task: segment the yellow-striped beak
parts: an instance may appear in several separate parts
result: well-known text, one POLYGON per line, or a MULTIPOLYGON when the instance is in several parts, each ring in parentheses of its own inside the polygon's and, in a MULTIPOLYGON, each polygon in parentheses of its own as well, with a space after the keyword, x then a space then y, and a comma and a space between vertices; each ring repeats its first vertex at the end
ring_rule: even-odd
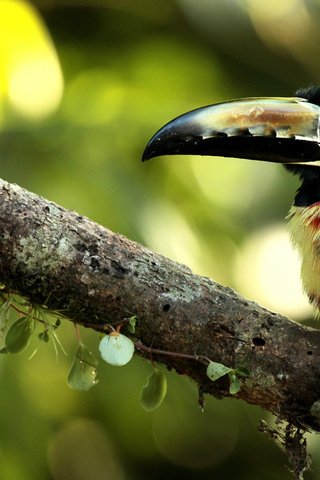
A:
POLYGON ((164 126, 153 136, 147 145, 143 154, 143 162, 153 157, 165 155, 204 155, 243 158, 282 163, 302 163, 320 160, 320 107, 302 98, 249 98, 203 107, 181 115, 164 126))

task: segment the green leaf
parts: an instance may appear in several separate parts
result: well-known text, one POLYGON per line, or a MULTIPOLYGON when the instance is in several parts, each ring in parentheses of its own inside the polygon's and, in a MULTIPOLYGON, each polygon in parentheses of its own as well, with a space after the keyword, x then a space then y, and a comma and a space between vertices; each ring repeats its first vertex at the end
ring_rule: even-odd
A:
POLYGON ((230 381, 229 392, 232 396, 233 395, 237 394, 240 390, 241 388, 240 382, 238 377, 235 373, 231 373, 230 375, 229 373, 229 379, 230 381))
POLYGON ((215 381, 227 374, 232 370, 232 369, 220 363, 214 362, 211 361, 208 366, 206 372, 207 376, 211 379, 209 380, 215 381))
POLYGON ((148 411, 153 411, 159 407, 164 399, 167 391, 167 381, 166 377, 163 372, 157 369, 155 369, 148 377, 146 385, 143 386, 140 397, 140 401, 144 409, 148 411))
POLYGON ((7 354, 8 352, 6 348, 4 347, 0 349, 0 354, 7 354))
POLYGON ((69 386, 73 389, 83 391, 87 391, 98 383, 96 366, 98 366, 98 362, 86 346, 82 344, 80 344, 75 354, 73 363, 71 369, 69 373, 67 382, 69 386))
POLYGON ((127 337, 123 335, 116 332, 112 332, 111 334, 104 336, 100 342, 99 347, 100 352, 103 359, 108 363, 115 366, 123 366, 131 360, 134 353, 134 343, 127 337))
POLYGON ((243 367, 238 367, 235 371, 236 375, 243 377, 249 377, 251 376, 250 372, 247 368, 243 367))
POLYGON ((5 346, 6 350, 10 353, 17 353, 23 350, 27 345, 33 330, 31 317, 21 317, 15 322, 11 325, 6 335, 5 340, 5 346))
POLYGON ((45 331, 40 332, 38 335, 39 340, 45 343, 48 343, 50 338, 48 330, 43 330, 45 331))
POLYGON ((128 329, 130 333, 134 334, 135 332, 135 328, 137 320, 137 317, 136 316, 132 316, 129 320, 128 325, 128 329))

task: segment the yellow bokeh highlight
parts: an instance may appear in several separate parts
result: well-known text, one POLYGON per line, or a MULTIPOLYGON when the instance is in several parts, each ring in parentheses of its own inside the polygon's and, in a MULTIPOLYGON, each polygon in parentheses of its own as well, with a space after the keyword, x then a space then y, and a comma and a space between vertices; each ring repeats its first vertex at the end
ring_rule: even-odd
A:
POLYGON ((235 268, 234 272, 236 289, 243 295, 261 304, 267 308, 288 316, 296 320, 304 319, 314 314, 306 297, 303 293, 300 277, 300 261, 297 251, 293 248, 289 239, 289 235, 284 225, 272 225, 252 235, 243 246, 235 263, 235 268))
MULTIPOLYGON (((252 20, 254 26, 259 36, 267 43, 277 47, 282 46, 288 48, 293 54, 298 55, 302 47, 306 45, 306 41, 313 30, 312 19, 303 0, 285 0, 287 1, 270 0, 267 2, 261 2, 261 0, 247 0, 248 12, 252 20)), ((304 56, 305 51, 302 48, 304 56)))
POLYGON ((61 100, 63 92, 63 78, 57 55, 53 44, 44 24, 34 8, 27 2, 16 0, 1 0, 0 6, 0 106, 4 99, 21 115, 30 119, 38 119, 47 116, 57 108, 61 100))

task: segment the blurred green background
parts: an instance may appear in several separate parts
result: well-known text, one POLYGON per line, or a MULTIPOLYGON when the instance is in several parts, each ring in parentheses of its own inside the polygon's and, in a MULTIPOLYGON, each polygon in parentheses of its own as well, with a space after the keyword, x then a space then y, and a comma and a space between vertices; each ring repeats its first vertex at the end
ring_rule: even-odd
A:
MULTIPOLYGON (((320 82, 320 0, 200 0, 44 0, 36 2, 0 0, 0 139, 1 177, 53 200, 189 266, 198 274, 206 275, 271 308, 302 322, 314 316, 301 292, 298 257, 290 247, 284 220, 298 182, 279 166, 254 162, 204 157, 172 157, 141 164, 142 150, 153 133, 166 122, 189 109, 233 98, 252 96, 291 96, 298 87, 320 82)), ((258 408, 233 400, 218 401, 208 397, 204 414, 197 405, 197 388, 186 379, 170 373, 167 399, 158 411, 147 414, 139 404, 139 393, 152 366, 138 358, 122 369, 99 363, 99 384, 88 393, 74 392, 65 383, 77 344, 71 323, 61 328, 60 338, 69 355, 59 354, 58 362, 51 345, 42 346, 35 357, 29 360, 32 349, 20 354, 1 357, 0 436, 0 478, 8 480, 98 480, 191 479, 289 479, 284 452, 256 430, 259 418, 273 419, 258 408)), ((319 439, 310 434, 309 443, 313 459, 313 470, 306 479, 320 478, 319 439)), ((84 340, 97 355, 98 340, 96 333, 82 332, 84 340)))

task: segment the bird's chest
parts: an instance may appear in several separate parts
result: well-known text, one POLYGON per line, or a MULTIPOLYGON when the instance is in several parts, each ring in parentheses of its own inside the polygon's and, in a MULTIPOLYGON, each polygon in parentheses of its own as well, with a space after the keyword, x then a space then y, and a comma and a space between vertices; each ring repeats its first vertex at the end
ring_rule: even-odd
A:
POLYGON ((320 308, 320 202, 307 207, 299 207, 293 206, 290 211, 288 217, 289 221, 288 226, 293 245, 298 248, 301 258, 301 274, 303 287, 309 297, 311 302, 318 308, 320 308))

